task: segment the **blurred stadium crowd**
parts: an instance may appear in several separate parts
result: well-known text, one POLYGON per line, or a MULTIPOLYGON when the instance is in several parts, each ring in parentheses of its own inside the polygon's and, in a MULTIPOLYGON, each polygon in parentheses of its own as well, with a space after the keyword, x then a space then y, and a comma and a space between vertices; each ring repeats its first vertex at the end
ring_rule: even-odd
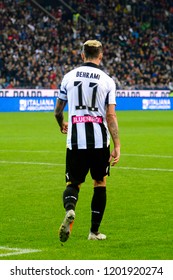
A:
POLYGON ((173 0, 161 0, 157 1, 151 0, 80 0, 58 1, 9 0, 0 0, 0 88, 50 88, 54 89, 59 88, 62 77, 69 70, 81 64, 80 54, 82 43, 88 39, 97 39, 103 42, 104 50, 104 57, 101 68, 114 78, 119 87, 126 89, 167 89, 173 86, 173 0))

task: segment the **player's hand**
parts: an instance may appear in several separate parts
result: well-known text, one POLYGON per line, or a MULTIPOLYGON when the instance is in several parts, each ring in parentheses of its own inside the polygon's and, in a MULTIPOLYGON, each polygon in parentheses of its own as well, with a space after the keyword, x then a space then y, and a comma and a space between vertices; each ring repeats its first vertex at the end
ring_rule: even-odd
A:
POLYGON ((111 164, 111 166, 113 166, 119 162, 120 156, 120 146, 116 146, 118 147, 115 147, 112 151, 110 155, 109 161, 111 164))
POLYGON ((67 134, 68 128, 68 123, 66 122, 64 122, 61 127, 61 129, 60 127, 61 133, 66 134, 67 134))

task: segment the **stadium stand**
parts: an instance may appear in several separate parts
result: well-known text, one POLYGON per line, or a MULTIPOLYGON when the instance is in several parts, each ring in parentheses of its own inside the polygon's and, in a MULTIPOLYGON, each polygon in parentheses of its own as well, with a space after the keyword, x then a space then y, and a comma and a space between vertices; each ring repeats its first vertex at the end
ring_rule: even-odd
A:
POLYGON ((75 66, 81 65, 80 52, 82 43, 89 38, 101 40, 104 46, 104 59, 102 65, 103 69, 111 76, 112 76, 121 88, 126 89, 167 89, 173 86, 173 0, 167 0, 154 1, 150 0, 103 0, 99 1, 81 0, 66 1, 4 0, 0 0, 0 88, 59 88, 62 76, 75 66))

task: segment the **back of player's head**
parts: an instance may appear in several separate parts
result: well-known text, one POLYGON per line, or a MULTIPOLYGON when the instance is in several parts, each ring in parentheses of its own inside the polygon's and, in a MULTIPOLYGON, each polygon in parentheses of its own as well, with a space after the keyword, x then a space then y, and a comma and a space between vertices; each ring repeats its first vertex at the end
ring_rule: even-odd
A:
POLYGON ((90 40, 86 41, 83 45, 83 51, 85 55, 85 56, 87 59, 91 59, 98 58, 99 54, 103 52, 102 45, 100 41, 94 40, 90 40))

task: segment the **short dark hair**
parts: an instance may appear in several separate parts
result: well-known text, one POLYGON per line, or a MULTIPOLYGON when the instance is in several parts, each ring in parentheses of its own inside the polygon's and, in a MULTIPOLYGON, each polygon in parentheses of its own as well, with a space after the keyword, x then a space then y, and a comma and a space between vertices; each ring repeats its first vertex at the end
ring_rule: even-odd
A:
POLYGON ((92 59, 94 58, 98 58, 99 54, 103 52, 102 45, 100 41, 94 40, 90 40, 86 41, 83 45, 83 51, 85 55, 86 58, 88 59, 88 58, 92 59))

